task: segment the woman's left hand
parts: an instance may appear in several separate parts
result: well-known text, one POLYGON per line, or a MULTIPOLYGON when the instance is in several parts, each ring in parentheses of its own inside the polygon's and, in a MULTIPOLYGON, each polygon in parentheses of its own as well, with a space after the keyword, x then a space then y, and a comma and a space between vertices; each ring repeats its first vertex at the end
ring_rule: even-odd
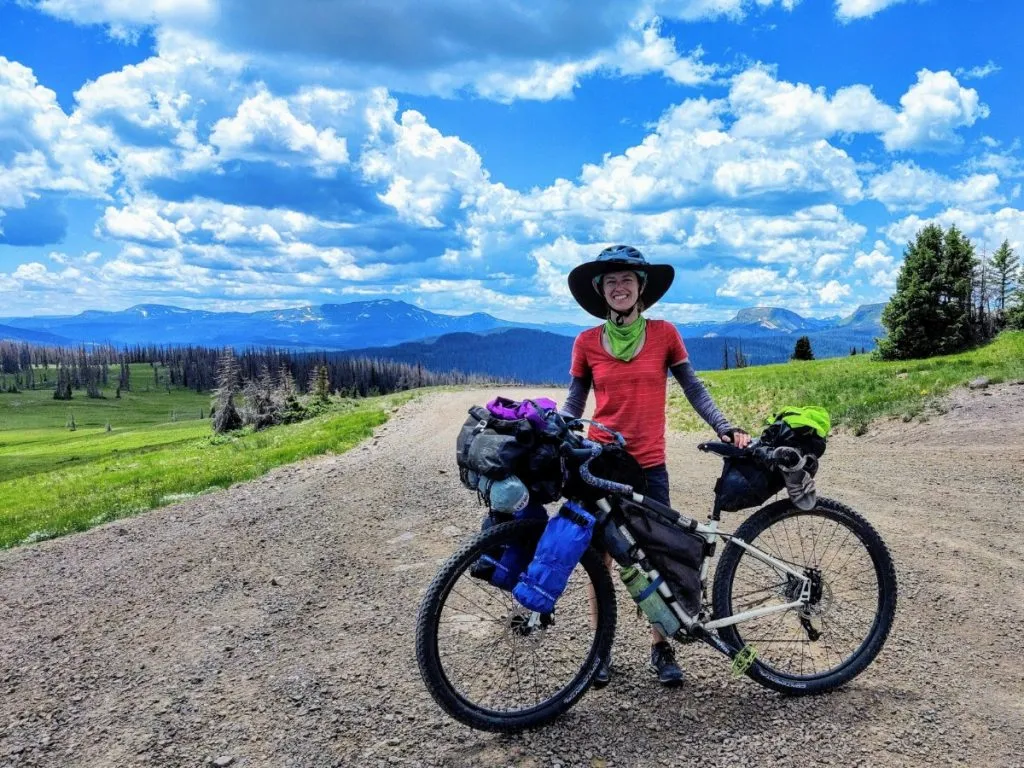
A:
POLYGON ((734 444, 739 448, 744 448, 748 446, 751 439, 748 433, 740 429, 733 429, 728 433, 724 433, 718 437, 724 442, 734 444))

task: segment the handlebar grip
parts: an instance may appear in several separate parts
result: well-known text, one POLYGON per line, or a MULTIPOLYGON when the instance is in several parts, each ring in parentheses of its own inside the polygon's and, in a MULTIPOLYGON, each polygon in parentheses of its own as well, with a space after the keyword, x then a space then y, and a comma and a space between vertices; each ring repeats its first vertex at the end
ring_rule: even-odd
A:
POLYGON ((633 494, 633 487, 629 485, 618 483, 605 479, 597 477, 590 472, 589 465, 603 451, 603 447, 598 443, 590 441, 583 441, 587 444, 589 444, 590 456, 579 468, 579 473, 582 479, 590 485, 604 491, 629 495, 633 494))

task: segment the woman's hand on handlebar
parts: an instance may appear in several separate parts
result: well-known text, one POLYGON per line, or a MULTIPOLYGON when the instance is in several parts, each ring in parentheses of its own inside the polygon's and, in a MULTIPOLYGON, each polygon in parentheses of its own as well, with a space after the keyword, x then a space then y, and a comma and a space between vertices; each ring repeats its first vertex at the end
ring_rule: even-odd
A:
POLYGON ((722 442, 734 444, 738 448, 746 448, 750 443, 751 439, 748 433, 739 428, 735 428, 723 433, 718 437, 722 442))

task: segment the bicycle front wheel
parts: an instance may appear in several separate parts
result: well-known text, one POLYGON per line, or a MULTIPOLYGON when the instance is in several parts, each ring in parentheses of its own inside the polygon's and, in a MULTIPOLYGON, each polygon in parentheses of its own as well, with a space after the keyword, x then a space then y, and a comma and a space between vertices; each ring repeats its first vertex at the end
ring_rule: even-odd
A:
POLYGON ((476 536, 446 562, 427 590, 418 617, 416 647, 421 674, 431 695, 450 716, 473 728, 511 733, 546 724, 568 710, 586 692, 601 661, 609 655, 616 625, 616 606, 612 580, 601 556, 592 547, 585 552, 551 615, 535 615, 518 603, 510 593, 471 573, 483 556, 499 558, 505 547, 520 546, 532 551, 544 529, 545 521, 521 520, 498 525, 476 536))
MULTIPOLYGON (((804 610, 789 609, 719 629, 720 637, 737 649, 752 645, 757 657, 747 674, 763 685, 782 692, 797 695, 824 693, 846 683, 865 669, 879 653, 891 628, 896 607, 897 583, 891 556, 879 535, 863 517, 845 505, 822 497, 811 511, 796 510, 787 499, 757 510, 734 535, 811 578, 812 596, 804 610)), ((794 602, 799 599, 802 581, 760 560, 737 544, 727 544, 714 576, 713 603, 715 620, 766 607, 794 602)))

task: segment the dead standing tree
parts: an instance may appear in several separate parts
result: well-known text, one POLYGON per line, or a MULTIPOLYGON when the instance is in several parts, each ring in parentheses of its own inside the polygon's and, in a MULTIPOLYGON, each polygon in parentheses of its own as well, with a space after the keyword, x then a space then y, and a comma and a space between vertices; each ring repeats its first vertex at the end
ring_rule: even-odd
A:
POLYGON ((241 427, 242 421, 234 402, 234 397, 239 389, 239 371, 238 364, 233 351, 230 347, 226 347, 218 360, 217 387, 214 393, 212 406, 213 412, 213 431, 219 435, 241 427))

